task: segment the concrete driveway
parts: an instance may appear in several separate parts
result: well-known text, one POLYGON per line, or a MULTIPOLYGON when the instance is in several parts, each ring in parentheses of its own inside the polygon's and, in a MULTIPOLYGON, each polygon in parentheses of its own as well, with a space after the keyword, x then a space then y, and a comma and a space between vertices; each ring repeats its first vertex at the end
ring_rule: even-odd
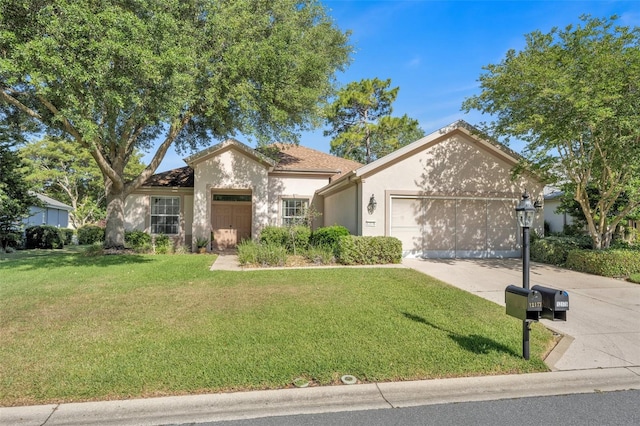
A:
MULTIPOLYGON (((640 366, 640 285, 620 280, 581 273, 538 263, 531 263, 530 285, 540 285, 565 290, 569 293, 570 308, 566 322, 541 320, 545 326, 565 336, 546 361, 552 370, 568 370, 640 366)), ((509 284, 522 286, 522 259, 403 259, 404 265, 434 277, 457 287, 504 306, 504 289, 509 284)))

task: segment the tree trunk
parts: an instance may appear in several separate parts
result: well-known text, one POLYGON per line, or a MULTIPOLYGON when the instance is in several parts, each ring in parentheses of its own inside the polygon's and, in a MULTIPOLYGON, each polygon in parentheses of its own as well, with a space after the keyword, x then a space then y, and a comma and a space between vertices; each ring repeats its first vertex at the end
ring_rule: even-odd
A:
POLYGON ((111 249, 116 249, 120 250, 125 248, 124 235, 124 201, 126 196, 123 190, 115 191, 112 186, 107 196, 107 204, 106 223, 104 248, 111 249))

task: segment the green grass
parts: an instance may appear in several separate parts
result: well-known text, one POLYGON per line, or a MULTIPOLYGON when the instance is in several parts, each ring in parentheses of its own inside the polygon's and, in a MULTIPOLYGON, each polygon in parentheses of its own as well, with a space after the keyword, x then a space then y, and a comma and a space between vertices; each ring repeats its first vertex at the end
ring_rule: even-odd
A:
POLYGON ((237 272, 209 271, 214 256, 192 255, 140 255, 87 257, 66 250, 22 252, 0 256, 0 405, 12 405, 287 387, 298 377, 308 378, 314 385, 338 384, 341 376, 348 373, 363 381, 387 381, 543 371, 547 370, 541 358, 551 345, 552 334, 540 326, 533 327, 530 362, 521 358, 521 321, 506 316, 503 308, 409 269, 351 269, 347 268, 237 272))

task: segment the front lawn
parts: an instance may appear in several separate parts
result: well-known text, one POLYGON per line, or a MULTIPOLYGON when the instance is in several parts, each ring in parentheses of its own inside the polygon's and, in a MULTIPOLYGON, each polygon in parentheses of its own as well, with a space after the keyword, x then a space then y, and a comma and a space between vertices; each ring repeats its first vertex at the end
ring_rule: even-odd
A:
POLYGON ((522 322, 506 315, 503 308, 409 269, 348 268, 230 272, 208 270, 215 257, 206 255, 122 255, 88 257, 66 250, 21 252, 0 256, 0 406, 288 387, 298 376, 320 385, 338 384, 341 375, 350 374, 365 382, 543 371, 547 370, 541 358, 552 345, 552 334, 540 326, 533 327, 530 362, 521 358, 522 322))

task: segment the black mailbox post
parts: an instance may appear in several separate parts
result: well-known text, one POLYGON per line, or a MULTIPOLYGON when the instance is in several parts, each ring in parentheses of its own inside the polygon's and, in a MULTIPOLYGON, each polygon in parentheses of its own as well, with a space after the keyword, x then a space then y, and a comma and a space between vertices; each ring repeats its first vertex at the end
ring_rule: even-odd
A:
POLYGON ((509 315, 524 321, 538 321, 543 307, 543 302, 541 293, 534 289, 529 289, 510 285, 505 288, 505 295, 506 313, 509 315))
POLYGON ((566 321, 566 314, 569 309, 569 294, 565 291, 537 285, 536 285, 531 288, 540 293, 542 298, 542 310, 541 317, 545 319, 554 320, 566 321))

